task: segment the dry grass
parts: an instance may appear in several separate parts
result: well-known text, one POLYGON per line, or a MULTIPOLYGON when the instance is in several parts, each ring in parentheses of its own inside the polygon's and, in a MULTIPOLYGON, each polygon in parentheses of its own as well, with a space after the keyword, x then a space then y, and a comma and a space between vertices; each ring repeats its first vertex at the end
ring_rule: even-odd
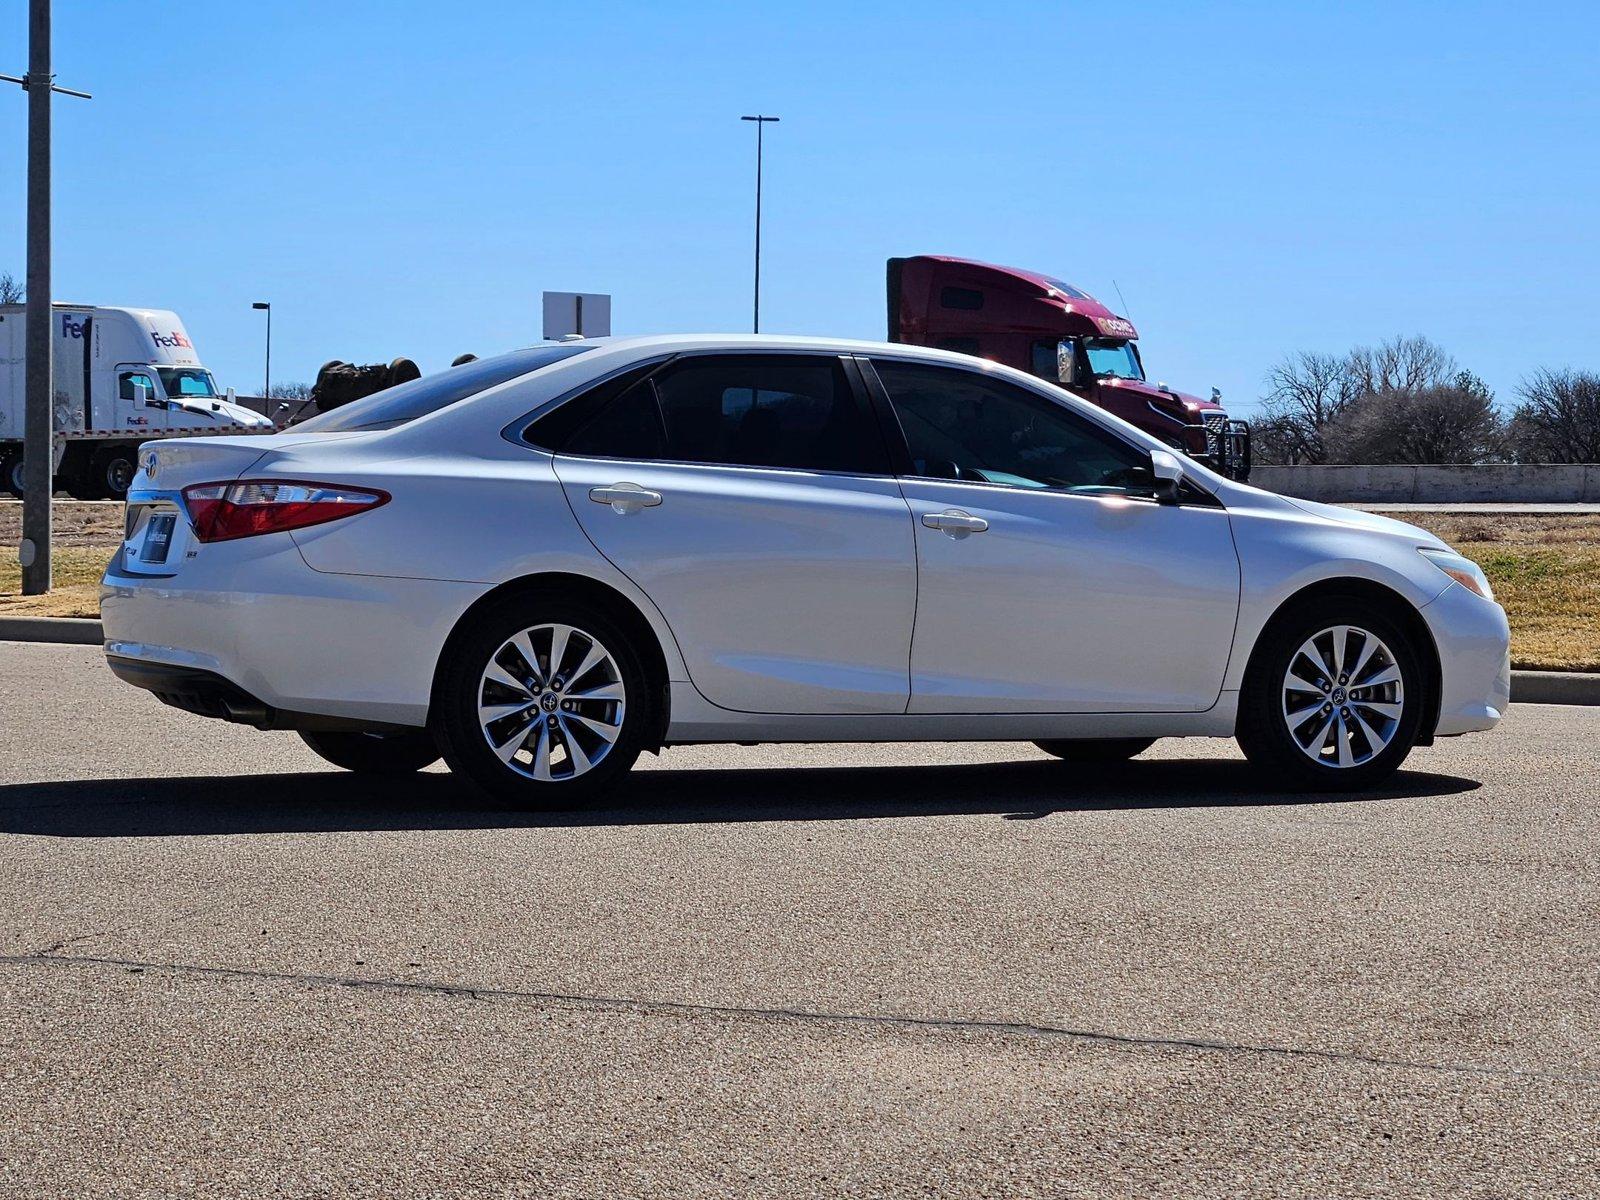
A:
POLYGON ((1485 515, 1446 513, 1404 513, 1403 519, 1432 531, 1483 567, 1511 621, 1513 663, 1522 668, 1600 671, 1600 515, 1485 515))
POLYGON ((14 501, 0 501, 0 607, 0 616, 98 617, 98 581, 121 536, 123 513, 121 504, 57 501, 52 506, 54 588, 48 596, 20 596, 20 569, 15 551, 20 541, 21 504, 14 501))
MULTIPOLYGON (((1483 566, 1509 615, 1513 632, 1513 662, 1520 667, 1571 670, 1600 670, 1600 515, 1487 515, 1407 512, 1403 519, 1427 528, 1483 566)), ((98 616, 98 579, 121 534, 122 506, 58 501, 53 514, 57 537, 55 560, 56 589, 47 597, 20 597, 20 573, 14 553, 8 550, 0 564, 0 615, 98 616)), ((0 546, 15 547, 20 535, 20 504, 0 502, 0 546)))

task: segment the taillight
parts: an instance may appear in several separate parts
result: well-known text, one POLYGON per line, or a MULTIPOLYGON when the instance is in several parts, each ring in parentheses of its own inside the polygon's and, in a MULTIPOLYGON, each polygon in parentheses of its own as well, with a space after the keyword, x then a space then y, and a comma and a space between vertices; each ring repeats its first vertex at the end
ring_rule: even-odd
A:
POLYGON ((198 484, 183 489, 183 496, 199 542, 215 542, 307 527, 368 511, 387 503, 391 496, 383 491, 304 481, 244 480, 238 482, 198 484))

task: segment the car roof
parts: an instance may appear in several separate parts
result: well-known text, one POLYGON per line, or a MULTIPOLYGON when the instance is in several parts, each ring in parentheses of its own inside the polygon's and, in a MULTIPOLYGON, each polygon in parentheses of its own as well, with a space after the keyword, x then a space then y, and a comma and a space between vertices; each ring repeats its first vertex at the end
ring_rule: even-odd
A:
POLYGON ((678 334, 635 335, 589 338, 569 343, 599 349, 637 352, 641 354, 722 349, 741 351, 800 351, 876 355, 894 354, 898 356, 969 365, 973 362, 973 356, 933 348, 900 343, 781 334, 687 333, 678 334))

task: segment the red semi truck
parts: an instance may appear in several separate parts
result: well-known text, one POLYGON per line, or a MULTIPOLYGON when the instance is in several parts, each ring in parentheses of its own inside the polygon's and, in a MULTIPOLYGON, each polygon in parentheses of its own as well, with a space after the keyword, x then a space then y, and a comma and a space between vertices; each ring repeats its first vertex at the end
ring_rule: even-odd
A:
POLYGON ((1039 273, 946 256, 927 255, 887 260, 888 341, 942 348, 993 360, 1047 379, 1100 406, 1232 478, 1244 481, 1250 471, 1250 435, 1247 423, 1229 418, 1214 392, 1210 401, 1147 382, 1132 323, 1078 288, 1039 273))

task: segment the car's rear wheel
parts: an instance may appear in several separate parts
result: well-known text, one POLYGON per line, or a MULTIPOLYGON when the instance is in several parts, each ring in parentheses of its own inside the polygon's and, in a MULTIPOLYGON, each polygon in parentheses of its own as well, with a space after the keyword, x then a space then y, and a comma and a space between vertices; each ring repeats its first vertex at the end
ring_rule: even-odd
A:
POLYGON ((480 614, 450 648, 435 692, 434 727, 448 765, 497 798, 518 807, 541 810, 584 806, 613 789, 636 761, 652 723, 651 702, 641 657, 623 626, 597 607, 555 597, 513 597, 480 614))
POLYGON ((331 764, 359 774, 382 776, 402 776, 420 771, 439 759, 440 753, 432 734, 425 730, 394 733, 338 732, 301 732, 300 736, 313 751, 331 764))
POLYGON ((1370 787, 1393 775, 1416 742, 1423 713, 1425 682, 1418 651, 1410 634, 1382 608, 1362 598, 1329 597, 1310 602, 1276 618, 1263 636, 1244 683, 1236 736, 1247 757, 1277 781, 1299 789, 1341 791, 1370 787))
POLYGON ((1117 739, 1082 739, 1038 741, 1034 743, 1039 749, 1064 761, 1089 764, 1101 764, 1125 761, 1134 757, 1150 747, 1158 739, 1150 738, 1121 738, 1117 739))

